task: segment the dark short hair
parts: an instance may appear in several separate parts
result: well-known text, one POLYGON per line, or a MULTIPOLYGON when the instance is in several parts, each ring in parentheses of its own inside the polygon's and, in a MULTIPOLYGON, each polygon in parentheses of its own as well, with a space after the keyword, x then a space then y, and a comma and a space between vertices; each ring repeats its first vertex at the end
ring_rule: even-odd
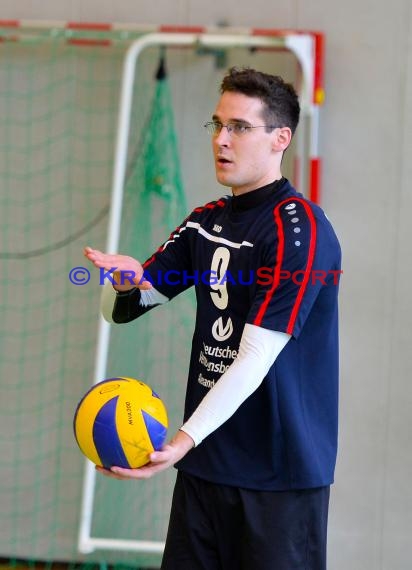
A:
POLYGON ((251 97, 259 98, 264 104, 263 118, 266 124, 282 127, 286 126, 290 128, 293 135, 299 122, 300 108, 298 97, 294 88, 291 84, 287 83, 279 76, 275 76, 246 67, 244 68, 232 67, 222 80, 220 88, 221 93, 228 92, 238 92, 251 97))

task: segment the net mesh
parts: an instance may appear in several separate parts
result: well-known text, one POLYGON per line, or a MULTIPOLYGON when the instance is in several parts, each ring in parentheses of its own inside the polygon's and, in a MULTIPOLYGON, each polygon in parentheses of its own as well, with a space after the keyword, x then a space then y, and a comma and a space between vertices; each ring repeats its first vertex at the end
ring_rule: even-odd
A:
MULTIPOLYGON (((127 45, 117 41, 109 45, 73 45, 59 37, 31 35, 21 41, 0 43, 0 175, 3 183, 0 195, 1 319, 2 325, 0 423, 0 510, 1 514, 0 555, 16 567, 20 560, 36 561, 81 563, 87 567, 125 564, 157 566, 157 557, 106 551, 80 556, 77 546, 84 462, 73 436, 72 421, 77 402, 92 384, 100 293, 98 273, 92 270, 89 284, 75 287, 67 277, 72 267, 87 265, 81 253, 84 245, 105 249, 122 64, 127 45)), ((150 48, 140 63, 135 86, 127 181, 125 192, 120 251, 145 259, 187 212, 179 169, 169 81, 155 79, 160 51, 150 48)), ((189 295, 162 309, 161 322, 155 310, 133 324, 112 328, 107 376, 125 375, 140 378, 153 386, 167 404, 172 431, 179 422, 187 356, 193 302, 189 295)), ((98 477, 91 535, 102 537, 164 540, 174 472, 132 487, 98 477)))

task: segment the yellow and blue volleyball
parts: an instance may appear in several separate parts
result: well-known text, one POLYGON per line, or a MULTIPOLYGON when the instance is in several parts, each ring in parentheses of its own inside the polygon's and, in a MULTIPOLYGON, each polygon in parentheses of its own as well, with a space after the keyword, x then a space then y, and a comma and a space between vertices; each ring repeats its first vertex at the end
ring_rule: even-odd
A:
POLYGON ((118 377, 104 380, 93 386, 85 395, 78 404, 74 417, 74 432, 76 440, 83 454, 95 464, 107 468, 118 466, 126 468, 138 468, 149 462, 149 453, 161 449, 166 437, 168 425, 167 411, 161 399, 148 385, 139 380, 125 377, 118 377))

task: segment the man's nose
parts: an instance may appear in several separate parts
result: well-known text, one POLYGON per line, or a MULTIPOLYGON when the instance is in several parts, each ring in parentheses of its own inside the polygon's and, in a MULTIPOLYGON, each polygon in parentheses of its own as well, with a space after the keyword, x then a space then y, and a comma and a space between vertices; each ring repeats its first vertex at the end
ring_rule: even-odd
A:
POLYGON ((231 136, 226 126, 224 124, 219 132, 220 133, 216 135, 214 139, 215 143, 219 146, 226 146, 230 143, 231 139, 231 136))

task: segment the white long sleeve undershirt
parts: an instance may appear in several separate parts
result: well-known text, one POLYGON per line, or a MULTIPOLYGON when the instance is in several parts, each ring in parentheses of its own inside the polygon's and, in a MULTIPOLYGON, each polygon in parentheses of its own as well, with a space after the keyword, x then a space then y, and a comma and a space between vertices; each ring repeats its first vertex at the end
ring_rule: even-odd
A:
POLYGON ((290 339, 290 335, 285 333, 266 329, 246 323, 242 336, 237 357, 215 385, 210 390, 189 419, 185 422, 181 429, 190 436, 197 445, 233 415, 238 408, 258 387, 281 351, 290 339))

